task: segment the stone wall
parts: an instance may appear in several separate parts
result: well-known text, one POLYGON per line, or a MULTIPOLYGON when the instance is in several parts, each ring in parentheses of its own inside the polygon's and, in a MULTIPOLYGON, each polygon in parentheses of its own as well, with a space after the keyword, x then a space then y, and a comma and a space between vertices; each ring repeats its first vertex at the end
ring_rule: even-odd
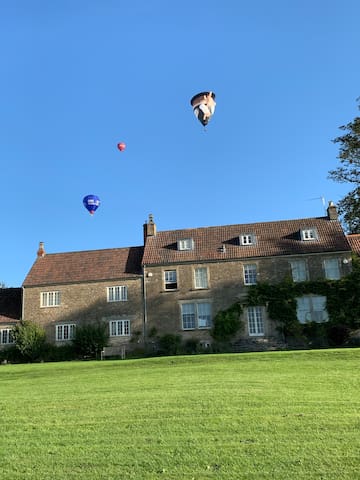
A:
MULTIPOLYGON (((64 324, 74 324, 79 325, 92 322, 128 319, 131 321, 131 333, 142 332, 143 324, 142 280, 139 278, 107 282, 98 282, 78 284, 70 284, 41 287, 28 287, 24 289, 24 304, 23 319, 41 324, 45 329, 49 342, 55 342, 55 325, 64 324), (107 287, 122 285, 128 287, 128 301, 107 302, 107 287), (40 307, 41 292, 60 291, 61 301, 60 306, 50 307, 40 307)), ((111 343, 130 342, 130 337, 111 337, 111 343)))

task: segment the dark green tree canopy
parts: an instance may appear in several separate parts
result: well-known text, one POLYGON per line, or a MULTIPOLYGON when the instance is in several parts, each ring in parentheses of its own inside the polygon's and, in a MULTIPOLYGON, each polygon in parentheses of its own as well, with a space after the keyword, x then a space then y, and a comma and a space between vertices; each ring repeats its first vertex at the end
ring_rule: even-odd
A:
POLYGON ((340 183, 350 183, 353 189, 342 199, 338 203, 338 210, 349 233, 360 233, 360 117, 356 117, 353 121, 340 127, 344 134, 334 139, 333 142, 339 145, 339 153, 338 157, 340 161, 340 166, 333 170, 329 171, 329 178, 340 183))

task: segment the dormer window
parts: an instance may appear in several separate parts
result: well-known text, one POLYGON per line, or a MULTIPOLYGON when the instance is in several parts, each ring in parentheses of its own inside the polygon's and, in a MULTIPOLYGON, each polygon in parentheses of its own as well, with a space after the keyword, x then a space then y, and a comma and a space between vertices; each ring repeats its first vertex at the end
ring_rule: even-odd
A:
POLYGON ((255 235, 248 233, 246 234, 241 234, 239 238, 240 242, 240 245, 245 245, 243 246, 250 245, 254 245, 256 240, 255 237, 255 235))
POLYGON ((303 229, 300 231, 301 237, 302 240, 305 241, 317 240, 318 238, 317 232, 315 228, 306 228, 308 229, 303 229))
POLYGON ((178 250, 193 250, 194 248, 194 242, 192 238, 185 238, 187 239, 178 240, 177 245, 178 250))

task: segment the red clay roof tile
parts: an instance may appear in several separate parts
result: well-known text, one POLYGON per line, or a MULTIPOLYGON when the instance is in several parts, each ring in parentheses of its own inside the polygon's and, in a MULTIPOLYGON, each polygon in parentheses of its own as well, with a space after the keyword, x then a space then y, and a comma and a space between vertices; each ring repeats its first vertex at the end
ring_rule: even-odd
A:
POLYGON ((294 220, 289 220, 247 224, 242 224, 167 231, 159 231, 156 235, 147 238, 142 264, 149 265, 189 262, 240 259, 285 255, 322 253, 326 252, 349 251, 350 248, 339 221, 335 220, 330 221, 327 217, 319 217, 294 220), (300 237, 300 230, 314 228, 318 234, 318 240, 303 241, 300 237), (194 242, 194 249, 182 251, 177 250, 177 240, 192 238, 194 242), (257 242, 253 245, 240 245, 239 236, 243 234, 254 234, 257 242), (221 252, 224 244, 226 252, 221 252))
POLYGON ((30 270, 23 283, 24 287, 40 285, 85 282, 122 279, 141 275, 141 260, 143 251, 143 247, 129 247, 127 248, 121 248, 63 253, 47 254, 42 257, 38 257, 30 270))

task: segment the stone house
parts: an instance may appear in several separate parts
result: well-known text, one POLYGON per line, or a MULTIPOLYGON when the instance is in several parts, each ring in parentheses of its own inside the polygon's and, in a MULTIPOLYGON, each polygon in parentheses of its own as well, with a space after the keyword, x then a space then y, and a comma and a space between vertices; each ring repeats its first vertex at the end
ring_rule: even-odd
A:
POLYGON ((29 321, 36 322, 44 327, 49 341, 60 345, 72 339, 77 325, 101 321, 108 322, 111 345, 121 345, 142 334, 143 324, 143 307, 141 261, 144 247, 119 248, 65 253, 46 254, 44 244, 40 242, 37 258, 23 284, 23 307, 22 318, 29 321))
MULTIPOLYGON (((46 254, 43 243, 40 244, 36 260, 23 283, 23 319, 38 322, 45 327, 48 340, 59 345, 72 339, 77 325, 100 320, 108 323, 111 346, 128 346, 144 341, 151 342, 157 337, 168 333, 181 335, 183 339, 197 339, 206 347, 212 343, 211 330, 213 319, 217 312, 245 299, 249 286, 261 281, 276 283, 288 277, 296 281, 340 278, 351 271, 351 247, 338 219, 335 205, 330 202, 326 216, 313 218, 164 231, 158 231, 152 215, 143 226, 144 246, 64 253, 46 254)), ((243 322, 245 327, 233 341, 277 341, 276 321, 269 319, 265 307, 260 305, 243 309, 243 322)), ((301 322, 327 320, 326 297, 307 295, 298 300, 298 317, 301 322)))

